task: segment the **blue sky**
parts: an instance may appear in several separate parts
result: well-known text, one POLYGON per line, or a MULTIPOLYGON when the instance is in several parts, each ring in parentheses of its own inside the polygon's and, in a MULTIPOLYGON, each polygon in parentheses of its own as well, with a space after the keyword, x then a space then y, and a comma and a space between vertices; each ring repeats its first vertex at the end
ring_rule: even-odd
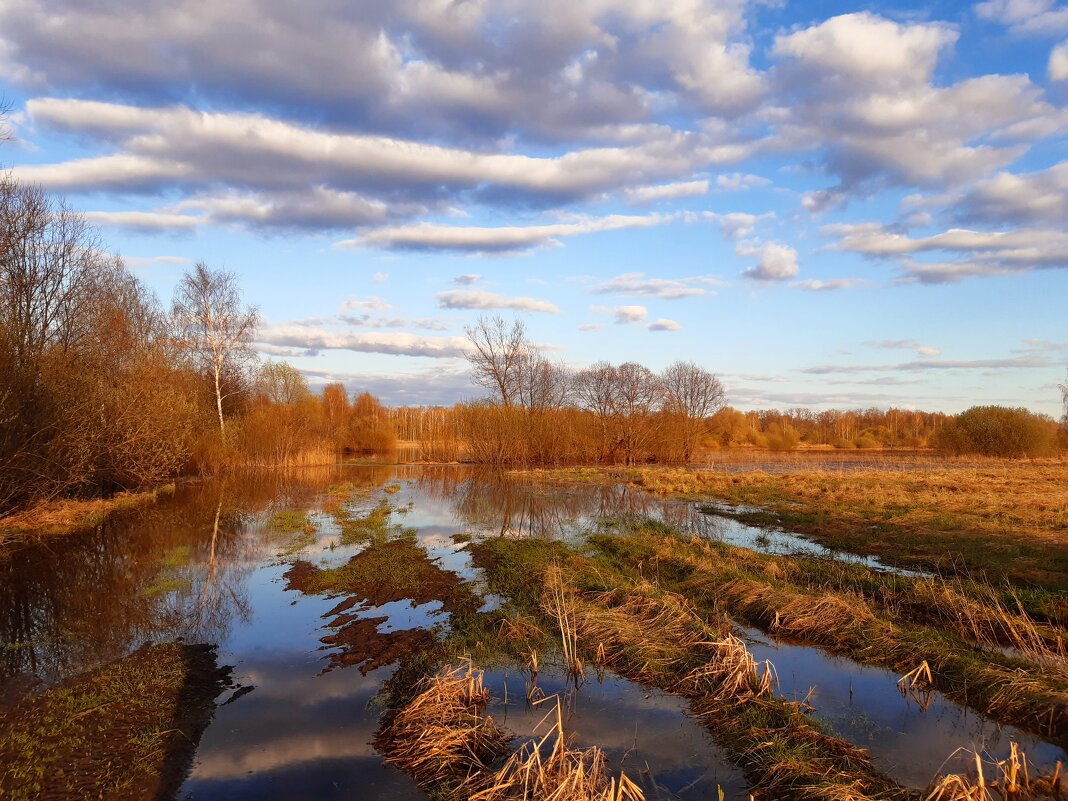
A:
POLYGON ((317 384, 336 379, 395 404, 449 402, 474 395, 462 357, 464 327, 482 313, 523 317, 534 340, 569 365, 636 359, 656 369, 684 357, 721 374, 738 408, 900 406, 956 412, 976 403, 1004 403, 1056 414, 1068 359, 1068 149, 1068 6, 1049 0, 911 3, 779 2, 772 0, 404 0, 388 4, 285 0, 151 0, 129 5, 99 0, 0 0, 0 90, 12 106, 16 142, 0 150, 0 162, 63 196, 100 226, 104 242, 164 299, 194 259, 234 271, 265 319, 257 346, 266 358, 287 358, 317 384))

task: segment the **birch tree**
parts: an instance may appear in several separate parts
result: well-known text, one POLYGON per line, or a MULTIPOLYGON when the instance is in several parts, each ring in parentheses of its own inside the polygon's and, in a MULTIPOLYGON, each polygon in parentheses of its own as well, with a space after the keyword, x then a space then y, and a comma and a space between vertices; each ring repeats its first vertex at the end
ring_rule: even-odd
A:
POLYGON ((226 378, 243 373, 247 363, 255 358, 251 345, 260 319, 256 308, 243 306, 236 276, 232 273, 211 269, 203 262, 197 262, 192 271, 185 274, 176 289, 173 304, 173 314, 180 341, 195 368, 208 377, 212 384, 221 438, 225 439, 224 401, 245 389, 240 385, 235 387, 226 378))

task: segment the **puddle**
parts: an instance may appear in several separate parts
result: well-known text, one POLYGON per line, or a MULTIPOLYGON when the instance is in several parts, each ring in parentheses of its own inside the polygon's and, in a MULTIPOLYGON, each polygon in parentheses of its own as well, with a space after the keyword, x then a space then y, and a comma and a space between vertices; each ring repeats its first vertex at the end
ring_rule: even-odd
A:
POLYGON ((999 760, 1008 756, 1011 742, 1019 743, 1033 769, 1052 770, 1058 761, 1068 763, 1064 750, 1011 726, 1001 726, 933 691, 922 696, 903 696, 898 688, 898 675, 879 667, 862 665, 817 648, 776 641, 756 629, 742 628, 754 657, 759 661, 770 659, 777 670, 780 694, 792 700, 807 700, 816 709, 814 715, 832 733, 869 750, 876 766, 901 784, 923 789, 938 772, 965 772, 974 764, 969 755, 950 756, 956 748, 969 748, 999 760))

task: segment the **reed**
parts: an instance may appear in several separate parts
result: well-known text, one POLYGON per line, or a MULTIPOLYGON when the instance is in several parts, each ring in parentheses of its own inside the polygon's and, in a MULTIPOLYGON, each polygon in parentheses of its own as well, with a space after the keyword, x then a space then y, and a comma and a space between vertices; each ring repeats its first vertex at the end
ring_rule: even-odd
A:
POLYGON ((563 722, 562 704, 556 695, 555 709, 545 718, 552 721, 546 733, 539 739, 527 743, 510 757, 499 770, 486 780, 485 786, 470 795, 469 801, 645 801, 642 789, 621 772, 618 779, 609 777, 604 753, 600 748, 576 749, 568 745, 563 722))
POLYGON ((475 781, 488 772, 493 761, 509 751, 510 736, 497 726, 484 710, 490 697, 483 683, 483 674, 468 661, 458 666, 446 666, 435 675, 422 679, 412 700, 389 719, 376 739, 376 746, 386 754, 385 762, 408 772, 422 788, 443 787, 453 789, 475 781))
POLYGON ((939 778, 929 790, 923 801, 1037 801, 1041 799, 1061 799, 1063 795, 1062 765, 1059 761, 1050 774, 1033 776, 1024 752, 1013 742, 1008 756, 1003 760, 985 763, 979 752, 972 752, 975 768, 971 775, 951 774, 939 778))

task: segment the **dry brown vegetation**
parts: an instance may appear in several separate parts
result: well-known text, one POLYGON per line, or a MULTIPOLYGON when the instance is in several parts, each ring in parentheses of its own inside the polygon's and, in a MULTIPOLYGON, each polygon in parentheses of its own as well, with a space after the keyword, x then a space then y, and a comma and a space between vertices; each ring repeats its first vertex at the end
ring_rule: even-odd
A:
POLYGON ((391 715, 375 742, 386 755, 386 761, 409 773, 420 786, 455 799, 474 801, 644 801, 644 794, 622 773, 618 780, 608 777, 603 751, 595 747, 584 750, 568 747, 559 698, 551 716, 554 722, 540 739, 529 742, 500 762, 510 751, 511 737, 484 712, 490 696, 482 684, 482 674, 469 663, 447 667, 420 682, 411 701, 391 715))
POLYGON ((664 468, 527 471, 525 477, 548 482, 623 480, 654 494, 718 501, 749 508, 716 510, 750 523, 782 527, 810 535, 820 543, 859 553, 877 555, 891 563, 949 573, 961 571, 1011 578, 1022 585, 1035 584, 1068 590, 1068 461, 998 462, 947 469, 903 470, 826 470, 792 469, 787 472, 692 470, 664 468))
MULTIPOLYGON (((663 583, 690 600, 705 614, 730 614, 773 633, 846 653, 859 661, 883 665, 905 674, 926 661, 932 674, 934 686, 960 702, 1004 722, 1013 723, 1060 742, 1068 742, 1068 674, 1061 644, 1066 630, 1052 626, 1040 627, 1021 610, 1004 621, 1022 632, 1029 642, 1041 641, 1037 651, 1006 654, 997 649, 977 649, 965 625, 956 633, 940 624, 927 626, 899 612, 888 593, 881 604, 871 602, 859 592, 839 588, 832 591, 811 581, 807 586, 790 582, 792 559, 761 555, 695 538, 688 540, 663 532, 637 529, 627 537, 605 535, 592 538, 596 547, 623 571, 638 563, 656 570, 663 583), (1052 635, 1053 646, 1039 634, 1052 635)), ((946 619, 958 614, 951 608, 940 613, 946 619)), ((951 603, 959 596, 945 595, 942 602, 951 603)), ((959 613, 966 621, 968 610, 959 613)))

